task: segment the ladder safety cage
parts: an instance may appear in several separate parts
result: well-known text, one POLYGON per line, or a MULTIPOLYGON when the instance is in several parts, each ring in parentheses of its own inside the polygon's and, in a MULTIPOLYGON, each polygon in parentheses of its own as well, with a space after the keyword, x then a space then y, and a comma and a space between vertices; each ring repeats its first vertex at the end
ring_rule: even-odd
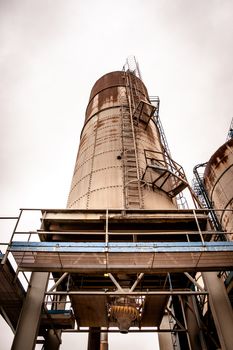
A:
POLYGON ((207 162, 206 163, 202 163, 195 166, 193 170, 194 176, 192 183, 193 190, 203 207, 203 208, 207 208, 209 211, 210 222, 211 222, 213 226, 218 232, 222 232, 215 237, 216 240, 225 241, 226 237, 215 210, 214 211, 213 205, 209 197, 205 187, 204 180, 204 173, 207 162), (200 172, 200 169, 202 169, 202 172, 200 172))
POLYGON ((122 93, 120 95, 121 111, 122 121, 122 139, 123 153, 124 175, 125 201, 126 208, 136 208, 141 209, 143 206, 141 189, 139 164, 138 159, 137 151, 136 132, 134 124, 133 115, 133 110, 135 103, 135 99, 137 98, 133 92, 132 85, 131 77, 135 75, 132 75, 129 70, 123 72, 125 79, 125 86, 122 90, 122 93))
MULTIPOLYGON (((164 156, 166 160, 169 169, 172 171, 173 166, 172 163, 172 159, 171 154, 165 134, 159 115, 160 105, 160 101, 159 96, 150 96, 150 100, 151 104, 156 108, 152 117, 153 122, 155 123, 158 129, 160 137, 160 140, 164 150, 164 156)), ((179 209, 188 209, 188 204, 186 199, 184 196, 182 191, 179 191, 175 198, 179 209)))

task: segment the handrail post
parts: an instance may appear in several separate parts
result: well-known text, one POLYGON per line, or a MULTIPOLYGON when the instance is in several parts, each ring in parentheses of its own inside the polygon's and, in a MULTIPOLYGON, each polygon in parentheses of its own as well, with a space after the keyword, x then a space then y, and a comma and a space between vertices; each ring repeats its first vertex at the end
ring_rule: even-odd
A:
POLYGON ((20 212, 18 218, 14 227, 13 232, 11 236, 10 241, 7 247, 6 251, 2 260, 1 263, 3 265, 5 264, 9 254, 9 247, 11 244, 13 240, 13 238, 15 234, 15 232, 17 228, 22 215, 23 209, 20 209, 20 212))
POLYGON ((197 226, 201 239, 203 246, 205 245, 205 241, 204 241, 201 229, 197 218, 195 209, 193 209, 193 212, 194 216, 197 226))

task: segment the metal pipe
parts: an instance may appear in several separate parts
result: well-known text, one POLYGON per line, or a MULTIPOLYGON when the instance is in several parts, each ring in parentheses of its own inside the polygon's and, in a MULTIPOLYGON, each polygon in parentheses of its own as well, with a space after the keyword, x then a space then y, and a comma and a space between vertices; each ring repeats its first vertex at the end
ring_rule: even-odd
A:
POLYGON ((116 280, 112 274, 110 273, 108 273, 108 275, 117 288, 118 292, 120 292, 124 293, 124 291, 120 285, 116 280))
POLYGON ((137 285, 140 281, 144 275, 144 273, 140 273, 140 274, 135 282, 131 288, 129 292, 133 292, 137 285))
POLYGON ((65 272, 58 280, 48 291, 48 292, 52 292, 62 281, 66 278, 69 273, 67 272, 65 272))
POLYGON ((184 272, 185 276, 188 277, 188 278, 197 288, 203 292, 207 291, 202 287, 200 285, 188 272, 184 272))
POLYGON ((177 291, 173 290, 169 291, 154 291, 148 292, 150 291, 140 292, 129 292, 131 293, 122 290, 122 292, 120 291, 115 292, 113 291, 100 292, 94 291, 96 292, 80 291, 74 291, 64 292, 60 291, 56 292, 46 292, 45 295, 96 295, 102 295, 121 296, 126 295, 124 296, 131 295, 139 296, 154 295, 204 295, 208 295, 208 292, 187 291, 181 290, 183 291, 177 291))
MULTIPOLYGON (((171 329, 161 329, 152 327, 151 326, 149 330, 147 326, 144 330, 144 328, 136 329, 129 329, 128 333, 167 333, 171 333, 171 329)), ((89 331, 89 329, 84 329, 78 328, 80 329, 62 329, 62 333, 88 333, 89 331)), ((120 331, 116 329, 108 329, 104 332, 111 333, 120 333, 120 331)), ((184 328, 182 329, 176 329, 175 332, 184 332, 188 331, 184 328)), ((98 329, 97 332, 99 332, 98 329)), ((93 331, 92 331, 93 333, 95 332, 93 331)))
MULTIPOLYGON (((180 303, 183 317, 185 328, 185 329, 189 330, 188 329, 187 321, 185 312, 184 308, 183 299, 181 296, 178 296, 180 303)), ((192 350, 191 342, 189 333, 187 330, 186 336, 187 334, 187 340, 189 348, 189 350, 192 350)))

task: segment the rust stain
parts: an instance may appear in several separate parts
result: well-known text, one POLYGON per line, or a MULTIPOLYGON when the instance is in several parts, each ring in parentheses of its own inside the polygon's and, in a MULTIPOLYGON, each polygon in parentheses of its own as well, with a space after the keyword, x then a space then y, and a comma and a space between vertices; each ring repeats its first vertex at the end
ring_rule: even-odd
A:
POLYGON ((215 171, 219 169, 219 168, 223 166, 224 168, 229 162, 229 156, 231 152, 230 152, 229 148, 232 149, 232 153, 233 151, 233 139, 230 139, 230 140, 223 144, 212 156, 208 162, 208 163, 205 170, 204 177, 204 181, 207 185, 208 182, 212 183, 216 180, 216 176, 215 171))
MULTIPOLYGON (((93 101, 94 97, 98 94, 98 110, 100 110, 104 104, 109 102, 115 103, 119 100, 118 87, 126 87, 126 80, 124 74, 124 72, 120 71, 116 71, 107 74, 103 76, 98 80, 96 82, 92 88, 86 112, 86 122, 90 118, 93 107, 93 101)), ((134 89, 138 91, 141 98, 150 100, 149 99, 148 93, 146 88, 143 82, 138 78, 132 74, 132 82, 134 85, 134 89)))

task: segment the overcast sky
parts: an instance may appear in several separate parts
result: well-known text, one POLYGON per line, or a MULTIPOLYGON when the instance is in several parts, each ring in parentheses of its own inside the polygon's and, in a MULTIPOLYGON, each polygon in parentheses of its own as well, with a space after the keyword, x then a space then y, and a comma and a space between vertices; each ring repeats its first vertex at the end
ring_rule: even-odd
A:
MULTIPOLYGON (((216 150, 225 140, 232 116, 233 66, 233 0, 117 0, 0 0, 0 116, 1 167, 0 178, 1 192, 0 215, 16 215, 20 207, 55 208, 65 208, 79 142, 80 131, 83 124, 84 114, 91 88, 95 81, 105 73, 121 69, 128 55, 135 55, 139 63, 143 80, 147 87, 150 95, 159 95, 161 100, 160 115, 174 160, 182 164, 190 181, 194 165, 207 161, 216 150)), ((142 348, 142 342, 120 336, 112 342, 110 350, 117 350, 121 347, 137 350, 142 348), (124 343, 120 344, 122 338, 124 343)), ((5 337, 1 338, 0 350, 8 350, 12 338, 1 324, 5 337)), ((151 336, 146 335, 143 345, 144 350, 156 349, 151 336)), ((9 240, 9 233, 1 231, 1 241, 9 240)), ((67 339, 61 348, 63 350, 71 349, 67 339)), ((86 346, 77 344, 77 349, 83 350, 86 346)))

